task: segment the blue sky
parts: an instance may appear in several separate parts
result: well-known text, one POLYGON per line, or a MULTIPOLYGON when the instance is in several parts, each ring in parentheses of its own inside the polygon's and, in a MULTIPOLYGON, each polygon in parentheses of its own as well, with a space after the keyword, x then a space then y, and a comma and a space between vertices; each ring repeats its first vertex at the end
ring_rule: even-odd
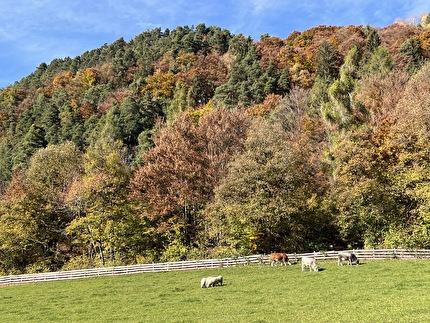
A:
POLYGON ((430 12, 430 4, 428 0, 275 0, 223 0, 217 1, 177 0, 173 1, 151 0, 0 0, 2 10, 0 21, 0 88, 10 85, 31 73, 43 62, 49 64, 54 58, 74 57, 122 37, 127 41, 144 31, 159 27, 173 29, 179 26, 195 26, 202 23, 228 29, 234 34, 241 33, 258 41, 263 34, 285 38, 294 30, 302 31, 318 25, 330 25, 339 26, 368 24, 375 27, 384 27, 391 24, 398 18, 406 20, 430 12))

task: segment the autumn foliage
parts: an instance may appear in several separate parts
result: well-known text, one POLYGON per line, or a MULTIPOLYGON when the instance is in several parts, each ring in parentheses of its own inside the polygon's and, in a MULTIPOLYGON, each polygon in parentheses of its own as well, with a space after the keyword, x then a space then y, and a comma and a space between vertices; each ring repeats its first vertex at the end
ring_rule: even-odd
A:
POLYGON ((304 31, 295 31, 285 39, 264 35, 257 41, 215 26, 178 27, 173 30, 150 29, 127 42, 122 38, 74 58, 55 59, 49 64, 42 63, 34 72, 13 85, 0 90, 0 273, 21 273, 109 265, 263 253, 274 251, 297 252, 357 247, 430 248, 430 148, 429 143, 430 107, 430 39, 428 15, 423 15, 419 26, 401 20, 383 28, 367 26, 317 26, 304 31))

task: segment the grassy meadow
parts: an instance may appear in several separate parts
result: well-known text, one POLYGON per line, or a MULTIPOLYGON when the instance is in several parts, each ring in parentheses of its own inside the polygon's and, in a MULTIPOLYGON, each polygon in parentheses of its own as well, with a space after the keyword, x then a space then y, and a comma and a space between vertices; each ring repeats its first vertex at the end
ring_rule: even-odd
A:
POLYGON ((322 270, 318 272, 301 272, 300 264, 285 267, 264 265, 258 265, 213 269, 139 274, 111 277, 104 277, 0 287, 0 321, 5 322, 282 322, 286 321, 299 322, 430 322, 430 260, 385 260, 381 261, 368 261, 358 266, 348 266, 338 267, 335 261, 318 262, 322 270), (200 289, 200 281, 203 276, 224 276, 224 285, 208 289, 200 289))

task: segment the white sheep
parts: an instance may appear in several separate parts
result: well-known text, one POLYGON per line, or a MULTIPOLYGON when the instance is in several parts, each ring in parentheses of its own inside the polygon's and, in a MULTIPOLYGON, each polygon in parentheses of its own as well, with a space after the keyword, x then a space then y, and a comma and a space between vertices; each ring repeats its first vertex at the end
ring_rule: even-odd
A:
POLYGON ((221 285, 223 285, 223 277, 221 276, 217 276, 216 278, 215 276, 215 281, 214 286, 218 284, 221 285))
POLYGON ((206 278, 206 282, 205 284, 207 288, 214 287, 216 283, 216 279, 217 278, 213 277, 210 276, 206 278))
POLYGON ((209 276, 209 277, 201 279, 201 288, 207 288, 214 287, 218 284, 219 285, 223 285, 223 277, 221 276, 213 277, 209 276))

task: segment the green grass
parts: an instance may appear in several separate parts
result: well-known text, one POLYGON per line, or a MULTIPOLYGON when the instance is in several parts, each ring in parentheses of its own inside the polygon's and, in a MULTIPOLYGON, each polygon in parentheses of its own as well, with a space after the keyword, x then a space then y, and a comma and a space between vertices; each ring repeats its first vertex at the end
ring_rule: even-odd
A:
POLYGON ((0 288, 0 322, 282 322, 286 321, 299 322, 430 322, 430 262, 423 260, 387 260, 383 261, 368 261, 359 266, 348 266, 338 267, 334 261, 320 262, 321 272, 301 272, 300 264, 286 267, 262 265, 176 272, 152 273, 30 284, 0 288), (200 278, 210 276, 223 275, 225 285, 209 289, 200 289, 200 278))

